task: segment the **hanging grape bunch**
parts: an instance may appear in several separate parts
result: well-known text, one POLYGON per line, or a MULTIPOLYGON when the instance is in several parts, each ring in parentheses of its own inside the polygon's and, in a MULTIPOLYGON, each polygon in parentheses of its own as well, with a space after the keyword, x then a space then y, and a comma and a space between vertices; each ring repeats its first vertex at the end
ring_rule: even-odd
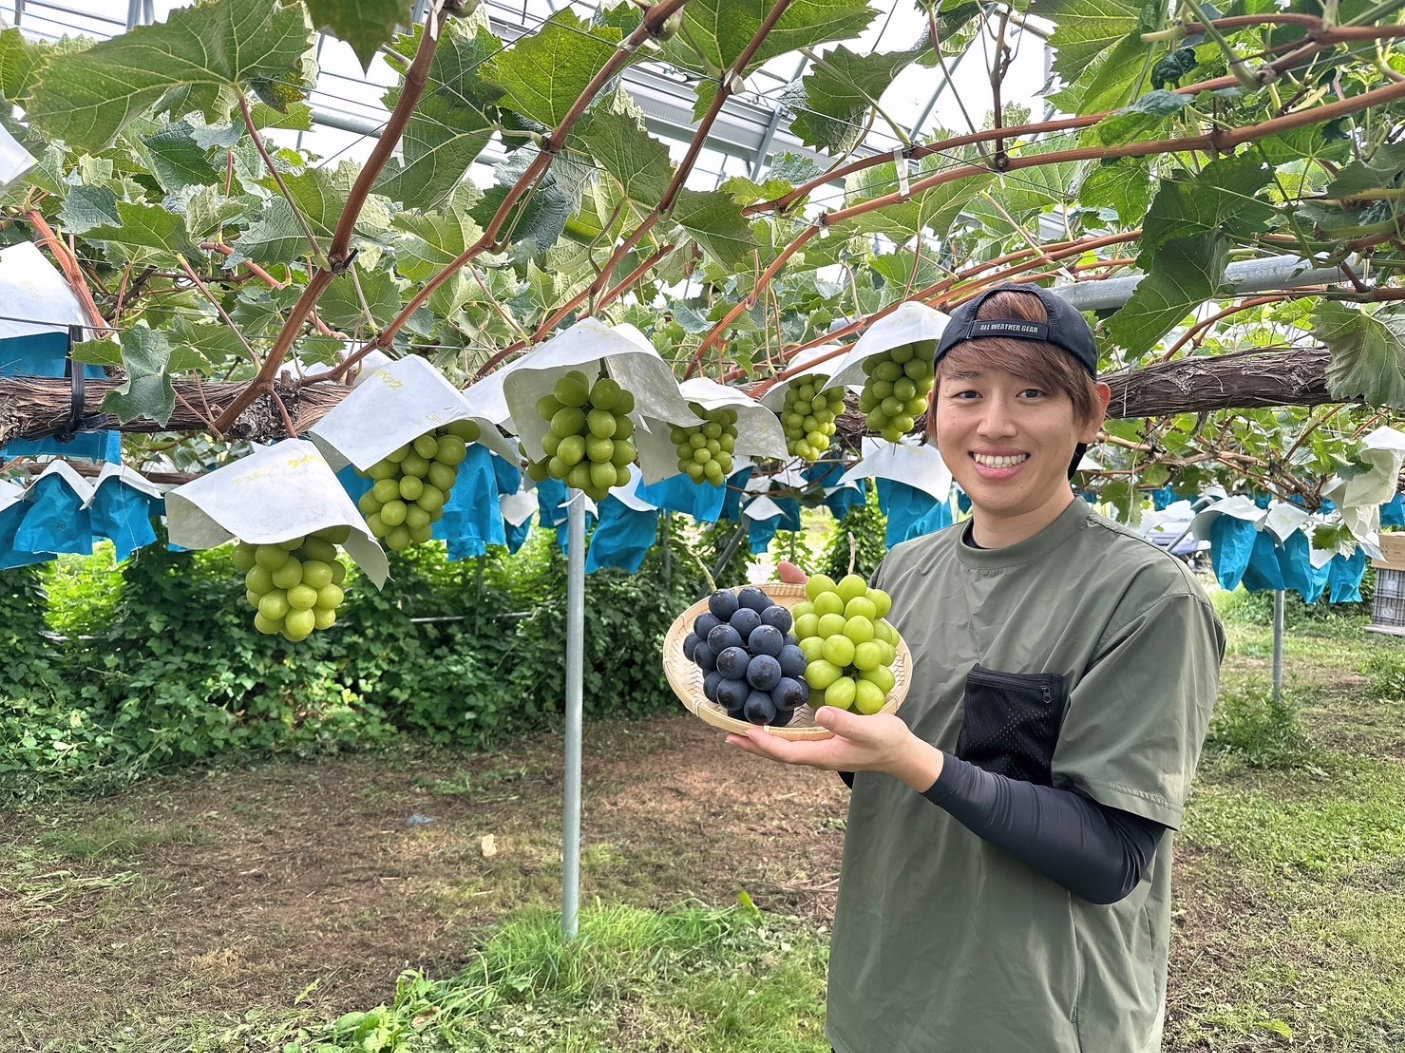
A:
POLYGON ((817 695, 817 703, 870 715, 881 711, 896 681, 892 668, 897 656, 898 632, 885 618, 892 604, 889 595, 881 590, 869 588, 863 577, 851 573, 836 583, 826 575, 811 576, 805 586, 807 601, 793 607, 794 629, 799 648, 807 662, 803 678, 817 695))
POLYGON ((401 552, 413 543, 424 543, 432 538, 432 523, 439 520, 457 477, 458 467, 467 456, 467 445, 478 440, 481 433, 479 426, 470 419, 454 422, 421 435, 412 442, 394 451, 359 475, 374 480, 373 488, 361 497, 358 505, 372 534, 392 551, 401 552))
POLYGON ((829 378, 823 375, 811 375, 791 381, 787 388, 781 418, 789 452, 811 463, 817 462, 829 447, 829 438, 836 432, 835 419, 844 409, 845 391, 841 386, 827 392, 821 391, 829 378))
POLYGON ((927 412, 930 393, 934 386, 933 360, 937 342, 929 340, 901 345, 865 358, 862 364, 866 379, 858 404, 859 410, 867 415, 867 427, 891 442, 899 442, 903 435, 911 431, 927 412))
POLYGON ((791 633, 792 615, 784 606, 774 603, 764 590, 751 585, 737 591, 719 589, 709 598, 708 611, 699 616, 683 644, 684 656, 705 671, 703 690, 708 700, 721 705, 732 718, 760 725, 787 726, 795 710, 810 699, 810 689, 804 680, 807 662, 791 633))
POLYGON ((564 481, 568 486, 582 491, 594 501, 601 501, 612 487, 625 485, 629 479, 628 466, 637 460, 637 451, 632 438, 635 423, 626 415, 634 409, 634 396, 602 371, 592 386, 586 374, 576 369, 557 380, 552 393, 537 400, 537 412, 551 427, 541 442, 548 460, 529 463, 528 475, 539 483, 549 477, 564 481))
POLYGON ((706 423, 693 427, 674 426, 671 431, 671 439, 677 448, 679 470, 696 484, 710 483, 720 486, 731 473, 733 465, 732 457, 737 437, 736 425, 738 418, 737 409, 724 407, 706 411, 699 403, 689 403, 694 414, 704 419, 706 423))
POLYGON ((351 532, 349 527, 337 526, 278 544, 254 545, 240 540, 235 546, 232 558, 234 566, 245 573, 246 598, 255 611, 253 623, 260 632, 271 635, 280 633, 291 642, 300 642, 316 630, 329 628, 336 622, 336 612, 344 600, 343 582, 347 570, 339 558, 337 546, 345 542, 351 532))

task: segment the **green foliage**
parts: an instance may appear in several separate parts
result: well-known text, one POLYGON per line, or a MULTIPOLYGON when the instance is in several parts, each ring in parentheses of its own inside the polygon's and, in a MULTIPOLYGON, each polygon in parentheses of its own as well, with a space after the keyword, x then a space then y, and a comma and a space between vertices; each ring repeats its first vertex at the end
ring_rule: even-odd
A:
POLYGON ((1275 769, 1300 767, 1310 762, 1314 753, 1301 725, 1299 701, 1286 689, 1276 699, 1269 688, 1250 688, 1222 694, 1211 722, 1205 745, 1207 754, 1230 757, 1251 768, 1275 769))
POLYGON ((864 504, 850 509, 832 533, 815 569, 837 581, 849 572, 851 553, 851 536, 853 540, 853 570, 868 580, 887 552, 886 538, 887 520, 879 507, 877 487, 869 487, 864 504))
MULTIPOLYGON (((104 556, 90 572, 74 559, 53 575, 60 604, 52 619, 71 634, 62 647, 45 636, 44 597, 34 568, 10 572, 0 608, 11 656, 0 733, 0 797, 42 793, 60 775, 69 789, 108 790, 144 773, 236 751, 305 754, 391 743, 406 736, 423 743, 483 748, 558 720, 564 684, 566 566, 552 532, 538 531, 515 557, 499 550, 482 559, 448 563, 441 545, 421 546, 391 558, 392 579, 381 593, 353 571, 336 627, 294 646, 256 632, 248 616, 241 579, 224 548, 205 553, 171 552, 163 543, 141 550, 115 573, 104 556)), ((666 566, 662 547, 652 552, 636 576, 605 570, 588 578, 585 682, 587 715, 648 713, 673 703, 657 656, 668 625, 704 588, 683 538, 673 537, 666 566)))

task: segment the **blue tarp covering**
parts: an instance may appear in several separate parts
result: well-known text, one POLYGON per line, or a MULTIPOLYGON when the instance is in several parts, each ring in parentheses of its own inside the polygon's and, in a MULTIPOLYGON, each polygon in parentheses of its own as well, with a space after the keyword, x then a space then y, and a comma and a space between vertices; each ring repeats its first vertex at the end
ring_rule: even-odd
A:
POLYGON ((88 511, 82 507, 82 499, 61 476, 54 474, 40 479, 32 486, 27 500, 21 505, 26 511, 14 536, 13 547, 17 552, 92 554, 93 535, 88 511))
POLYGON ((600 521, 591 537, 584 569, 588 574, 602 568, 613 568, 623 570, 631 574, 636 573, 657 537, 659 510, 640 511, 631 508, 613 496, 607 496, 600 506, 600 521))
POLYGON ((162 512, 164 505, 163 501, 124 483, 119 476, 111 476, 101 482, 88 508, 92 536, 111 540, 115 548, 117 562, 125 561, 137 549, 154 543, 158 538, 150 520, 162 512))
POLYGON ((51 553, 20 552, 14 549, 14 537, 30 507, 24 502, 19 502, 0 512, 0 570, 12 568, 51 560, 56 557, 51 553))
POLYGON ((1218 515, 1212 522, 1210 532, 1212 566, 1220 586, 1227 590, 1234 590, 1242 581, 1253 551, 1258 530, 1253 522, 1226 515, 1218 515))
POLYGON ((728 478, 726 486, 726 494, 719 518, 734 522, 738 521, 740 517, 740 507, 743 490, 753 473, 755 467, 749 466, 738 471, 728 478))
POLYGON ((457 479, 451 491, 442 518, 434 524, 433 535, 447 543, 448 558, 452 561, 485 555, 489 545, 504 545, 506 541, 502 518, 496 472, 491 453, 479 443, 468 445, 466 459, 459 465, 457 479))
POLYGON ((792 498, 771 498, 780 509, 782 513, 765 520, 749 519, 748 537, 750 552, 755 555, 765 552, 780 529, 796 532, 801 529, 799 500, 792 498))
POLYGON ((1358 547, 1351 557, 1345 557, 1339 554, 1328 564, 1329 603, 1362 602, 1360 587, 1367 564, 1367 558, 1364 549, 1358 547))
POLYGON ((651 485, 640 484, 636 492, 641 499, 662 509, 688 515, 701 523, 715 523, 721 514, 727 497, 726 485, 695 484, 687 476, 680 474, 651 485))
POLYGON ((1405 527, 1405 496, 1397 494, 1387 503, 1380 506, 1381 527, 1405 527))
MULTIPOLYGON (((59 378, 64 376, 68 350, 67 332, 56 332, 0 339, 0 376, 15 377, 21 376, 59 378)), ((121 435, 114 430, 76 435, 69 443, 61 443, 54 439, 17 440, 0 447, 0 456, 10 458, 52 455, 101 461, 119 462, 121 458, 121 435)), ((101 366, 85 366, 83 375, 89 379, 103 379, 105 374, 101 366)))
POLYGON ((564 504, 567 494, 567 489, 564 483, 555 479, 549 478, 536 486, 540 523, 543 528, 555 528, 567 523, 568 512, 564 504))
POLYGON ((877 481, 879 503, 887 518, 886 542, 890 548, 904 541, 941 530, 953 524, 953 516, 948 503, 939 501, 927 492, 897 481, 879 477, 877 481))

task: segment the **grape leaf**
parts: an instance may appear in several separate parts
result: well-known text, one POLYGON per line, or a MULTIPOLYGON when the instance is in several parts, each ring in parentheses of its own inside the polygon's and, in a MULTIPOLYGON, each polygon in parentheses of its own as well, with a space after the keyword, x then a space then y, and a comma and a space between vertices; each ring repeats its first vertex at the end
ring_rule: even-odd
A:
POLYGON ((121 334, 121 359, 127 377, 123 384, 107 393, 103 401, 103 409, 124 424, 141 417, 148 417, 161 426, 168 422, 175 405, 175 392, 167 371, 171 355, 171 349, 164 332, 135 326, 121 334))
POLYGON ((393 226, 400 232, 395 239, 396 267, 400 274, 414 282, 425 282, 438 273, 480 238, 482 231, 476 222, 462 209, 455 207, 444 212, 402 213, 394 217, 393 226))
POLYGON ((152 172, 166 191, 173 192, 192 184, 205 185, 213 182, 218 174, 216 168, 207 159, 208 150, 195 140, 192 125, 179 121, 141 139, 150 157, 152 172))
POLYGON ((1075 82, 1097 57, 1130 34, 1145 28, 1154 28, 1154 22, 1143 14, 1148 5, 1142 0, 1031 0, 1028 13, 1052 20, 1057 26, 1048 43, 1058 51, 1052 69, 1069 82, 1075 82))
POLYGON ((631 116, 596 108, 582 121, 573 140, 573 145, 590 154, 600 166, 617 179, 629 199, 649 208, 656 206, 662 198, 674 175, 674 166, 670 159, 667 147, 660 141, 647 134, 631 116))
POLYGON ((1374 190, 1398 188, 1405 173, 1405 143, 1384 144, 1377 148, 1368 162, 1358 161, 1346 166, 1326 189, 1325 194, 1329 199, 1338 199, 1374 190))
POLYGON ((200 250, 188 233, 183 218, 155 205, 117 201, 115 207, 121 223, 92 226, 84 235, 87 240, 109 242, 109 251, 118 257, 135 262, 159 262, 169 265, 175 265, 174 257, 179 254, 188 257, 198 257, 200 250))
POLYGON ((592 27, 567 7, 553 14, 534 34, 518 39, 512 48, 498 52, 485 66, 485 79, 504 91, 503 104, 540 125, 553 129, 560 123, 595 75, 613 56, 622 37, 620 30, 610 27, 592 27))
POLYGON ((1128 104, 1143 86, 1145 45, 1138 30, 1128 34, 1103 56, 1095 60, 1077 81, 1065 85, 1050 101, 1061 110, 1078 115, 1095 114, 1118 109, 1128 104))
POLYGON ((29 41, 22 36, 19 27, 0 29, 0 97, 11 103, 20 103, 32 84, 35 72, 52 46, 29 41))
POLYGON ((1372 313, 1331 300, 1320 302, 1313 314, 1313 335, 1330 349, 1331 357, 1326 373, 1327 388, 1333 397, 1345 401, 1361 400, 1369 405, 1405 409, 1405 314, 1397 310, 1383 309, 1372 313))
POLYGON ((391 274, 381 269, 365 269, 354 265, 355 282, 350 272, 336 277, 318 302, 318 311, 328 324, 347 333, 370 331, 383 326, 398 312, 401 304, 400 290, 391 274), (356 287, 358 281, 366 302, 364 308, 356 287), (367 308, 371 314, 369 320, 366 314, 367 308))
POLYGON ((1224 275, 1228 260, 1228 245, 1224 236, 1206 233, 1195 236, 1174 239, 1161 244, 1148 274, 1140 281, 1128 302, 1107 321, 1107 336, 1134 358, 1151 349, 1159 339, 1197 306, 1227 290, 1224 275))
POLYGON ((703 249, 724 266, 735 267, 757 243, 735 200, 721 191, 700 192, 684 189, 680 191, 672 212, 672 218, 688 231, 703 249))
MULTIPOLYGON (((486 110, 501 93, 481 80, 480 67, 492 55, 502 50, 502 43, 489 31, 486 15, 478 11, 471 18, 449 21, 431 64, 427 89, 411 116, 402 140, 402 158, 391 160, 377 182, 375 191, 412 208, 431 209, 440 207, 491 138, 495 123, 486 110)), ((389 63, 403 75, 418 46, 424 27, 398 40, 389 63)), ((399 88, 388 91, 383 102, 393 109, 399 97, 399 88)))
POLYGON ((862 132, 866 113, 877 103, 899 72, 930 50, 929 44, 923 42, 911 50, 861 55, 842 45, 826 53, 822 63, 815 65, 803 79, 806 109, 793 120, 792 129, 806 145, 839 153, 851 149, 862 132))
MULTIPOLYGON (((663 45, 665 60, 682 68, 713 77, 732 67, 757 33, 775 0, 692 0, 684 10, 680 33, 663 45)), ((879 13, 859 0, 795 0, 781 17, 748 64, 748 71, 782 53, 835 40, 849 40, 859 35, 879 13)), ((707 109, 700 96, 701 109, 707 109)))
POLYGON ((198 110, 210 121, 229 115, 241 91, 258 79, 300 83, 303 60, 312 42, 303 6, 285 6, 273 0, 213 0, 209 3, 173 11, 166 22, 138 28, 78 52, 54 55, 42 69, 25 104, 29 120, 48 138, 64 140, 69 146, 96 151, 108 146, 126 124, 163 101, 178 114, 198 110))
MULTIPOLYGON (((336 169, 308 168, 299 174, 283 175, 283 183, 323 250, 327 248, 360 170, 356 163, 344 160, 336 169)), ((287 201, 280 196, 272 200, 261 217, 248 228, 235 245, 240 256, 262 263, 288 262, 311 252, 311 247, 287 201)), ((383 202, 371 196, 362 209, 356 225, 356 231, 364 236, 374 236, 389 229, 390 215, 383 202)), ((271 190, 277 190, 277 183, 270 178, 258 180, 260 184, 271 190)))
POLYGON ((1147 93, 1130 106, 1102 120, 1092 130, 1098 142, 1106 146, 1117 146, 1142 137, 1161 126, 1167 118, 1177 114, 1193 101, 1190 96, 1161 89, 1147 93))
POLYGON ((1091 170, 1079 190, 1079 203, 1085 207, 1113 209, 1123 224, 1133 227, 1146 215, 1152 200, 1152 184, 1147 161, 1141 158, 1124 158, 1111 162, 1104 162, 1091 170))
POLYGON ((305 0, 315 29, 325 31, 347 43, 367 71, 379 47, 393 38, 397 26, 411 24, 411 0, 305 0))
POLYGON ((1266 228, 1273 215, 1272 207, 1253 196, 1273 180, 1273 172, 1253 153, 1214 161, 1195 175, 1180 175, 1162 181, 1143 224, 1139 265, 1150 270, 1163 242, 1201 234, 1219 232, 1239 237, 1246 237, 1266 228))
POLYGON ((80 184, 69 189, 59 215, 64 228, 68 233, 83 234, 96 227, 119 227, 123 220, 117 209, 117 198, 115 192, 106 186, 80 184))

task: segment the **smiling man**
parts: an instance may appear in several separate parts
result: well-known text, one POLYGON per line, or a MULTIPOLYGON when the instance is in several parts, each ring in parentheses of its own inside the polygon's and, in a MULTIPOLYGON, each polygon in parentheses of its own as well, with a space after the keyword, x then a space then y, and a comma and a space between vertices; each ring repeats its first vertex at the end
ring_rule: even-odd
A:
POLYGON ((1098 515, 1074 495, 1068 479, 1103 421, 1110 390, 1096 379, 1096 343, 1082 315, 1044 289, 1006 285, 956 310, 936 351, 938 385, 928 433, 973 505, 969 521, 893 548, 873 578, 894 600, 890 616, 913 652, 912 689, 897 715, 862 716, 825 707, 816 716, 836 737, 822 742, 786 741, 757 730, 727 741, 758 756, 844 772, 853 789, 831 952, 827 1034, 837 1053, 1155 1053, 1161 1049, 1170 925, 1172 845, 1216 696, 1224 635, 1203 590, 1182 564, 1145 540, 1098 515))

